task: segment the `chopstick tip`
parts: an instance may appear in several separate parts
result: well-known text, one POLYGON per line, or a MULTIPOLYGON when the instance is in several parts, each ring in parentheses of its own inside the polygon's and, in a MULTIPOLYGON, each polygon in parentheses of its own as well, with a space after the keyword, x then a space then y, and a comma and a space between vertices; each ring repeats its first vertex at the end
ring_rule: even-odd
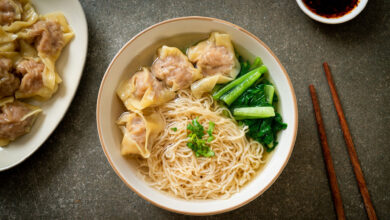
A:
POLYGON ((328 66, 328 64, 325 60, 325 62, 323 62, 323 66, 326 67, 324 66, 328 66))

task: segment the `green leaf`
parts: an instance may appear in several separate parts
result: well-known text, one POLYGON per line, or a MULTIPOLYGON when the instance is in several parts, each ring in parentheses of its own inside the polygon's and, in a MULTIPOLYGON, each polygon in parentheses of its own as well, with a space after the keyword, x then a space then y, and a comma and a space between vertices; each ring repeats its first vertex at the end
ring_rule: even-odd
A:
POLYGON ((205 134, 204 129, 204 127, 199 123, 198 118, 194 118, 187 126, 187 128, 190 132, 188 135, 188 139, 187 146, 194 151, 196 157, 204 156, 205 157, 209 157, 214 156, 214 152, 211 149, 206 143, 211 142, 214 138, 212 135, 215 125, 213 122, 209 122, 209 127, 207 131, 208 135, 210 136, 206 140, 202 139, 205 134))
POLYGON ((215 123, 211 121, 209 123, 209 127, 207 133, 210 135, 208 136, 212 136, 212 133, 214 129, 215 125, 215 123))

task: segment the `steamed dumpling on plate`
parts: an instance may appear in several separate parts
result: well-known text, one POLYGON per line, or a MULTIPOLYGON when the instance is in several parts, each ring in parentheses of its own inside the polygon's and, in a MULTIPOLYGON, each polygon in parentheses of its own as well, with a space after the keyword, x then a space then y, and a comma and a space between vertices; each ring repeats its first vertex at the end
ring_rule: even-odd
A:
POLYGON ((58 84, 62 81, 58 74, 54 70, 49 68, 44 64, 40 58, 24 58, 16 64, 16 72, 22 76, 21 83, 19 89, 16 91, 15 96, 17 98, 27 98, 32 97, 36 98, 40 100, 44 100, 48 99, 56 92, 58 88, 58 84))
POLYGON ((238 74, 240 70, 240 65, 235 53, 233 45, 230 38, 230 35, 216 32, 213 32, 207 40, 201 42, 194 46, 190 47, 187 51, 187 55, 190 61, 196 64, 196 68, 200 69, 205 78, 202 79, 192 84, 191 89, 195 96, 200 97, 204 93, 211 91, 217 83, 226 83, 234 79, 238 74))
POLYGON ((66 19, 62 13, 52 13, 41 16, 37 22, 30 27, 17 34, 23 39, 33 44, 38 52, 38 56, 42 58, 46 65, 50 66, 48 62, 54 63, 60 55, 62 50, 65 46, 74 37, 74 33, 68 24, 66 19))
POLYGON ((157 136, 163 129, 165 125, 164 121, 158 113, 154 112, 145 116, 141 113, 136 113, 124 112, 120 117, 117 122, 124 136, 123 137, 121 145, 121 154, 124 155, 136 154, 140 155, 145 158, 148 158, 150 155, 150 148, 153 144, 154 140, 157 136))
POLYGON ((164 86, 164 84, 154 77, 149 70, 149 69, 144 67, 144 68, 136 73, 128 80, 123 81, 116 90, 117 94, 124 104, 128 110, 136 111, 144 109, 148 107, 152 107, 157 106, 166 102, 174 98, 175 97, 175 93, 164 86))
POLYGON ((21 85, 19 89, 15 94, 15 98, 26 98, 33 97, 42 100, 48 99, 57 91, 58 87, 62 80, 55 68, 55 63, 65 46, 75 35, 67 23, 66 19, 62 13, 52 13, 40 17, 39 20, 30 27, 23 30, 17 34, 20 38, 19 42, 20 54, 23 58, 16 63, 16 72, 22 76, 21 85))
POLYGON ((5 31, 10 32, 16 32, 23 28, 31 25, 37 21, 39 15, 35 11, 33 7, 29 2, 29 0, 0 0, 0 24, 5 31))
POLYGON ((18 137, 23 135, 29 132, 34 122, 38 115, 42 110, 38 107, 14 100, 14 97, 9 97, 0 100, 0 146, 6 146, 9 142, 14 140, 18 137))
POLYGON ((188 60, 187 56, 182 53, 178 48, 174 47, 169 47, 164 45, 158 50, 157 54, 157 58, 152 65, 151 70, 154 75, 159 79, 164 81, 174 92, 180 89, 184 89, 190 87, 191 83, 203 77, 199 69, 194 68, 193 64, 188 60))
POLYGON ((12 64, 12 60, 3 56, 0 55, 0 99, 4 97, 11 96, 13 96, 14 92, 19 88, 20 82, 19 78, 12 73, 11 74, 12 64))

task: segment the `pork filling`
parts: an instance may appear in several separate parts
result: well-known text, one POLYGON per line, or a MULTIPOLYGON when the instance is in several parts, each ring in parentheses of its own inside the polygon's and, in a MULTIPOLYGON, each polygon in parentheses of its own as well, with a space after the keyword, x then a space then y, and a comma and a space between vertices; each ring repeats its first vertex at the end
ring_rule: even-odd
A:
POLYGON ((182 89, 187 88, 191 85, 192 81, 192 64, 187 61, 181 57, 177 56, 168 56, 163 59, 157 59, 153 64, 151 68, 153 73, 158 79, 162 80, 170 87, 177 83, 178 89, 182 89))
POLYGON ((19 90, 24 93, 33 93, 37 91, 41 88, 43 87, 43 83, 42 74, 44 70, 45 66, 42 62, 29 59, 29 60, 25 59, 20 62, 16 67, 16 72, 22 75, 23 76, 19 90))
POLYGON ((16 101, 15 102, 6 104, 0 108, 0 138, 3 139, 13 140, 18 137, 23 135, 29 132, 33 123, 34 117, 35 116, 31 116, 23 120, 21 119, 31 111, 27 106, 20 102, 16 101))
POLYGON ((61 50, 65 43, 63 37, 63 33, 61 27, 61 26, 58 22, 50 21, 38 21, 38 22, 34 24, 30 32, 29 31, 29 36, 35 38, 35 44, 37 48, 38 52, 44 53, 45 54, 52 55, 56 54, 59 50, 61 50))
POLYGON ((20 82, 19 78, 14 75, 15 74, 10 73, 12 66, 12 62, 10 59, 4 58, 0 58, 0 98, 13 95, 15 91, 19 88, 20 82))

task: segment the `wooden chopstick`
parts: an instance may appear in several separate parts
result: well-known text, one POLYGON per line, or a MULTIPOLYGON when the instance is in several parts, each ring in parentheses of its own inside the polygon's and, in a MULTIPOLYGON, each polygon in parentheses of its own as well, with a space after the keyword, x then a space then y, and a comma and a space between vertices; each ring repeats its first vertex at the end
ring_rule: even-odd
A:
POLYGON ((338 95, 335 87, 331 73, 327 62, 324 62, 323 65, 328 83, 332 96, 333 101, 335 106, 340 123, 343 133, 345 141, 347 146, 348 152, 353 168, 358 184, 359 189, 364 201, 366 211, 368 216, 370 220, 376 220, 377 218, 374 207, 373 207, 365 181, 361 168, 355 148, 352 139, 345 117, 343 111, 338 95))
POLYGON ((318 131, 321 143, 324 160, 326 166, 329 182, 332 194, 333 200, 337 215, 338 220, 345 219, 345 215, 343 205, 340 193, 334 168, 331 155, 328 144, 325 130, 322 118, 319 104, 315 89, 313 85, 309 86, 314 110, 317 124, 318 131))

